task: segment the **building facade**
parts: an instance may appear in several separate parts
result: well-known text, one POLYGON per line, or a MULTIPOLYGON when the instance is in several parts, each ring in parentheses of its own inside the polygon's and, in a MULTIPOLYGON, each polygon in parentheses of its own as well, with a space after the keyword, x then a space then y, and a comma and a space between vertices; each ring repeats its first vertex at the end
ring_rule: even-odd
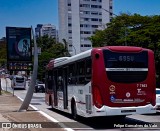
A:
POLYGON ((36 26, 35 31, 36 38, 41 37, 45 35, 49 35, 48 36, 56 39, 57 41, 58 38, 57 31, 55 26, 50 24, 37 24, 37 28, 36 26))
POLYGON ((113 9, 112 8, 112 0, 58 0, 59 21, 59 40, 61 43, 64 38, 68 43, 68 48, 72 55, 74 55, 84 51, 92 48, 92 44, 90 40, 89 41, 89 37, 95 34, 96 29, 104 29, 106 24, 106 23, 110 22, 110 20, 112 16, 113 9))

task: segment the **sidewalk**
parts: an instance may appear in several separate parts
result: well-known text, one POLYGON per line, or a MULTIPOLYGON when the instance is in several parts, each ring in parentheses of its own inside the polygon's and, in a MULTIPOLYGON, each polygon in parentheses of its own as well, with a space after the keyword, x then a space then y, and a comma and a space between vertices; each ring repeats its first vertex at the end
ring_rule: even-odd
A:
POLYGON ((63 129, 58 124, 58 123, 53 122, 47 118, 37 111, 36 111, 30 107, 29 108, 27 111, 19 112, 18 111, 22 103, 16 96, 14 96, 10 93, 3 91, 2 90, 2 94, 0 96, 0 131, 2 130, 4 131, 19 131, 23 130, 28 131, 48 131, 55 130, 62 131, 63 129), (13 123, 19 122, 19 126, 17 126, 21 128, 10 128, 11 129, 4 128, 2 129, 2 124, 5 123, 9 123, 13 121, 12 126, 13 127, 13 123), (32 128, 35 127, 37 127, 36 128, 32 128), (38 126, 38 129, 35 129, 37 128, 38 126), (25 128, 27 129, 22 129, 25 128), (48 128, 49 127, 51 128, 48 128))

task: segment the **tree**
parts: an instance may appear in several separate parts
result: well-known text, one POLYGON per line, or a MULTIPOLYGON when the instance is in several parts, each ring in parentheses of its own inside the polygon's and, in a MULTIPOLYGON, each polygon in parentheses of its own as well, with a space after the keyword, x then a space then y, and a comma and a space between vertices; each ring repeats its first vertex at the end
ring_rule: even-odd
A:
POLYGON ((41 48, 42 53, 44 51, 45 51, 50 48, 55 44, 56 44, 56 43, 55 39, 48 36, 49 35, 45 35, 41 37, 38 37, 36 41, 39 48, 40 46, 41 48))
POLYGON ((159 76, 160 74, 160 30, 160 15, 150 16, 142 16, 138 14, 132 14, 134 15, 128 14, 123 14, 123 13, 113 18, 111 22, 107 24, 106 23, 107 27, 105 30, 97 30, 95 35, 91 36, 90 39, 92 41, 93 47, 98 47, 110 45, 120 45, 137 46, 141 47, 148 48, 154 51, 155 56, 156 66, 157 75, 159 76))
POLYGON ((6 42, 4 38, 1 42, 0 40, 0 67, 6 64, 7 60, 7 55, 6 42))
POLYGON ((40 54, 38 59, 39 63, 38 70, 38 78, 42 80, 44 77, 43 75, 45 71, 46 65, 51 59, 57 59, 55 58, 66 56, 66 46, 64 46, 64 44, 56 42, 55 39, 51 38, 50 38, 47 36, 42 36, 44 37, 39 37, 37 40, 37 44, 39 48, 40 46, 41 50, 41 54, 40 54))

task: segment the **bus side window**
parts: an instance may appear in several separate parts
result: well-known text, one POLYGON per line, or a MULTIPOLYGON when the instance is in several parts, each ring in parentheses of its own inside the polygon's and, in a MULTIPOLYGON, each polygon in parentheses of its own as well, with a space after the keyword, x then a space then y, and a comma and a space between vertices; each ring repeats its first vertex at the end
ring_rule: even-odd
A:
POLYGON ((52 70, 48 72, 48 89, 52 89, 52 86, 53 82, 52 84, 53 80, 53 71, 52 70))
POLYGON ((56 87, 54 87, 56 91, 58 89, 58 85, 57 74, 57 70, 55 70, 54 73, 54 85, 56 87))
POLYGON ((71 85, 76 84, 77 80, 76 82, 76 64, 73 64, 69 65, 69 70, 68 75, 69 73, 68 80, 68 85, 71 85))
POLYGON ((58 82, 57 80, 58 87, 58 90, 63 90, 63 80, 62 75, 62 71, 61 67, 58 71, 58 78, 57 76, 58 80, 57 78, 58 82))
POLYGON ((92 65, 91 67, 92 63, 92 62, 90 58, 88 59, 86 59, 86 63, 85 74, 86 75, 85 78, 85 82, 89 82, 91 80, 91 76, 92 70, 91 69, 92 65))
POLYGON ((83 60, 84 61, 77 62, 77 84, 85 84, 85 61, 83 60))

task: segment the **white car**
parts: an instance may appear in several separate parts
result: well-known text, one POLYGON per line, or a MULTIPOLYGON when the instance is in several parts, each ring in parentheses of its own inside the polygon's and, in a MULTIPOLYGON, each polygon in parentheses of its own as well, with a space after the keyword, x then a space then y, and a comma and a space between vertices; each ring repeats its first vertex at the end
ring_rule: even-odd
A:
POLYGON ((156 103, 155 107, 157 110, 160 109, 160 89, 158 88, 156 88, 156 103))

